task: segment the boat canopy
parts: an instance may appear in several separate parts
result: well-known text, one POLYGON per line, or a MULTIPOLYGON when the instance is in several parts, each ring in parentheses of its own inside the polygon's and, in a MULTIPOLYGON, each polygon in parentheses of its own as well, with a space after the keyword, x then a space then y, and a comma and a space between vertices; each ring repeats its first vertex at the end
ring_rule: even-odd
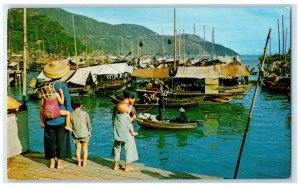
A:
POLYGON ((167 78, 171 77, 169 75, 169 68, 147 68, 143 69, 136 69, 132 72, 131 76, 137 77, 140 78, 167 78))
MULTIPOLYGON (((77 70, 76 70, 75 74, 66 82, 69 82, 80 85, 84 86, 86 85, 86 81, 88 77, 91 72, 91 70, 87 68, 81 68, 77 70)), ((96 80, 92 75, 93 79, 93 82, 97 81, 96 80)))
POLYGON ((246 76, 250 76, 250 73, 247 68, 246 65, 226 65, 228 66, 220 65, 214 65, 214 66, 194 67, 178 67, 177 74, 173 77, 176 78, 195 78, 199 79, 208 78, 227 78, 231 79, 235 77, 246 76))
POLYGON ((88 67, 91 71, 93 75, 105 75, 112 74, 116 75, 117 74, 128 73, 132 73, 133 71, 133 67, 128 65, 127 63, 116 63, 114 64, 108 64, 100 65, 96 66, 88 67))
POLYGON ((133 69, 133 67, 128 65, 127 63, 118 63, 114 64, 106 64, 102 65, 94 66, 83 68, 78 69, 75 73, 70 80, 66 81, 72 83, 85 86, 86 85, 86 81, 90 73, 92 75, 93 81, 94 82, 98 81, 97 80, 97 75, 109 75, 113 74, 115 75, 125 73, 132 73, 133 69))

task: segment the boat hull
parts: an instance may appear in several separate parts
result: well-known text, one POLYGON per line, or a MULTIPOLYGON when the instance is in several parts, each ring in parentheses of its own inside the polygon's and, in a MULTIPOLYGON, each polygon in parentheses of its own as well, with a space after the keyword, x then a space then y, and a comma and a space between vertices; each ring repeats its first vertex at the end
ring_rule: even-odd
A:
POLYGON ((178 130, 189 129, 193 129, 197 128, 200 124, 200 120, 199 122, 185 123, 174 123, 167 121, 159 121, 157 122, 145 120, 140 120, 141 119, 137 120, 137 122, 141 127, 155 129, 163 129, 178 130))

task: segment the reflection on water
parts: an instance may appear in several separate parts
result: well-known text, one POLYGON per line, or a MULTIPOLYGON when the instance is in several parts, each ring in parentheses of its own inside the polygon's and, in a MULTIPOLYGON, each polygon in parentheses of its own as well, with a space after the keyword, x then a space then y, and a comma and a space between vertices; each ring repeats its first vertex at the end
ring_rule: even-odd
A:
MULTIPOLYGON (((195 173, 229 178, 233 177, 236 162, 252 99, 254 87, 243 100, 239 100, 224 104, 204 104, 199 106, 185 109, 190 120, 203 119, 205 123, 196 129, 190 130, 155 130, 140 128, 135 122, 134 129, 140 133, 136 138, 140 162, 148 166, 177 171, 195 173)), ((286 178, 290 176, 291 118, 290 104, 285 95, 276 95, 263 92, 259 89, 251 122, 245 145, 244 152, 242 156, 238 178, 286 178)), ((91 96, 93 97, 83 97, 83 109, 87 111, 90 115, 92 123, 92 135, 89 147, 89 154, 93 157, 104 157, 111 158, 111 151, 113 140, 111 121, 111 116, 114 105, 107 97, 91 96)), ((40 128, 40 123, 39 114, 40 106, 38 101, 28 101, 29 114, 30 146, 31 150, 43 152, 43 129, 40 128)), ((8 89, 8 95, 21 99, 21 87, 13 87, 8 89)), ((166 118, 174 118, 179 115, 178 108, 174 109, 171 108, 166 110, 166 118)), ((152 109, 150 113, 157 113, 157 109, 152 109)))

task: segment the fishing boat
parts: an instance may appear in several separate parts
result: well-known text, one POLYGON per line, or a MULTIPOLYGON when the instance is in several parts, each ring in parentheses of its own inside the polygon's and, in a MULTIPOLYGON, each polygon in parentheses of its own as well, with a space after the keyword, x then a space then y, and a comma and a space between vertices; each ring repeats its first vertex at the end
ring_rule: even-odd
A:
MULTIPOLYGON (((200 104, 204 99, 204 96, 198 96, 200 97, 186 98, 180 98, 182 99, 176 98, 168 98, 164 100, 165 102, 165 107, 187 107, 196 106, 200 104)), ((155 104, 151 103, 147 104, 135 103, 134 106, 137 109, 148 109, 159 106, 156 103, 155 104)), ((115 95, 111 95, 109 96, 112 102, 117 104, 123 100, 124 99, 120 97, 115 95)))
POLYGON ((194 129, 198 127, 199 125, 203 123, 202 119, 194 122, 182 123, 171 122, 167 120, 161 121, 157 121, 143 120, 138 118, 137 123, 142 127, 156 129, 164 129, 177 130, 190 129, 194 129))

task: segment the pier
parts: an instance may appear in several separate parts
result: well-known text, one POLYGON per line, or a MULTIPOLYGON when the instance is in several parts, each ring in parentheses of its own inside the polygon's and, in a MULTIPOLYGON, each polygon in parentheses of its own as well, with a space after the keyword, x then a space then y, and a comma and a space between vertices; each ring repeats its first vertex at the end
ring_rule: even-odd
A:
POLYGON ((12 182, 19 180, 35 180, 40 181, 51 180, 76 181, 74 180, 95 181, 149 181, 149 182, 157 180, 184 179, 193 181, 203 179, 221 179, 221 178, 209 176, 187 173, 182 172, 168 171, 156 168, 148 167, 140 163, 132 163, 133 171, 127 172, 121 169, 116 171, 112 169, 113 165, 113 160, 99 157, 95 158, 90 157, 86 167, 78 166, 75 163, 75 158, 63 161, 64 168, 60 169, 52 169, 48 168, 49 160, 44 158, 43 153, 33 152, 28 152, 23 154, 11 157, 7 159, 7 179, 12 182))

